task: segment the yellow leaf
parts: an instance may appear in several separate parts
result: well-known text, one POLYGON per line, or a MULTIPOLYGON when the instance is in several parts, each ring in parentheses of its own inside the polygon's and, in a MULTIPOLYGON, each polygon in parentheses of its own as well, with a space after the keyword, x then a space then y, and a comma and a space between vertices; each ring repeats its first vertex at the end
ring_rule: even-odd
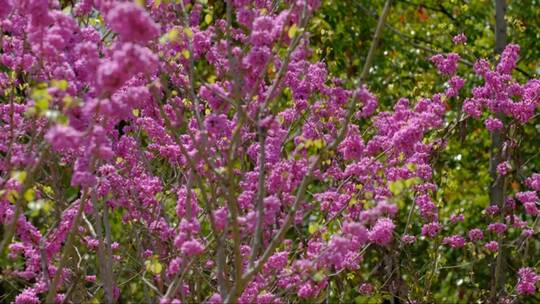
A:
POLYGON ((326 276, 324 275, 324 271, 321 270, 319 271, 313 275, 313 279, 315 282, 319 282, 323 280, 326 276))
POLYGON ((65 80, 52 80, 51 83, 52 86, 57 88, 63 91, 65 91, 68 87, 68 82, 65 80))
POLYGON ((153 260, 146 260, 145 262, 146 270, 151 272, 155 274, 160 274, 163 269, 163 268, 162 264, 158 261, 156 257, 155 257, 151 259, 153 260))
POLYGON ((29 117, 34 116, 37 112, 35 107, 28 107, 24 114, 26 116, 24 117, 29 117))
POLYGON ((65 107, 69 108, 73 103, 73 99, 70 95, 66 95, 62 100, 63 100, 65 107))
POLYGON ((179 30, 176 28, 174 28, 170 30, 167 35, 168 40, 172 41, 176 41, 178 38, 179 34, 179 30))
POLYGON ((278 116, 278 121, 281 125, 282 124, 285 122, 285 119, 283 115, 279 115, 281 116, 278 116))
POLYGON ((45 193, 50 195, 54 194, 54 189, 53 191, 52 187, 48 186, 43 186, 42 188, 45 193))
POLYGON ((41 98, 37 100, 36 99, 35 104, 36 108, 42 111, 47 110, 49 106, 49 102, 48 100, 44 98, 41 98))
POLYGON ((193 30, 192 32, 191 28, 187 27, 185 28, 184 28, 183 32, 190 38, 194 37, 193 36, 193 30))
POLYGON ((16 190, 12 190, 8 192, 7 197, 8 201, 9 201, 13 204, 15 204, 18 198, 19 198, 19 194, 16 190))
POLYGON ((207 14, 204 19, 204 20, 206 24, 210 24, 211 23, 213 19, 212 15, 208 14, 207 14))
POLYGON ((34 101, 35 105, 35 107, 39 110, 43 111, 47 110, 49 106, 49 101, 53 100, 52 99, 52 98, 49 94, 46 87, 46 84, 39 84, 32 92, 31 96, 34 101))
POLYGON ((318 149, 321 149, 324 145, 324 141, 321 139, 317 139, 313 141, 313 146, 318 149))
POLYGON ((187 49, 183 49, 185 50, 182 50, 182 55, 185 57, 183 58, 189 59, 190 57, 190 53, 187 49))
POLYGON ((309 234, 313 234, 318 231, 319 228, 317 223, 311 222, 308 226, 308 230, 309 234))
POLYGON ((297 31, 298 28, 297 28, 296 24, 294 24, 289 28, 288 33, 289 38, 291 38, 291 39, 296 35, 297 31))
POLYGON ((414 185, 419 184, 421 183, 421 179, 417 177, 412 177, 414 178, 410 178, 406 180, 405 181, 405 187, 408 188, 409 188, 414 185))
POLYGON ((14 171, 13 173, 12 171, 11 177, 19 182, 19 183, 23 183, 25 180, 27 176, 27 172, 25 171, 14 171))
POLYGON ((161 273, 162 269, 163 268, 161 263, 157 262, 153 264, 152 267, 151 271, 156 274, 157 274, 161 273))
POLYGON ((328 241, 330 238, 330 234, 327 232, 323 233, 322 236, 323 240, 328 241))
POLYGON ((94 297, 94 299, 93 297, 89 303, 92 304, 100 304, 100 300, 96 297, 94 297))
POLYGON ((32 188, 29 189, 25 191, 23 196, 26 201, 29 202, 33 201, 35 198, 35 190, 32 188))
POLYGON ((412 171, 416 170, 416 166, 417 168, 416 164, 412 163, 409 163, 406 165, 408 169, 412 171))
POLYGON ((267 71, 270 76, 274 75, 275 73, 275 68, 273 64, 271 63, 269 63, 268 66, 267 71))

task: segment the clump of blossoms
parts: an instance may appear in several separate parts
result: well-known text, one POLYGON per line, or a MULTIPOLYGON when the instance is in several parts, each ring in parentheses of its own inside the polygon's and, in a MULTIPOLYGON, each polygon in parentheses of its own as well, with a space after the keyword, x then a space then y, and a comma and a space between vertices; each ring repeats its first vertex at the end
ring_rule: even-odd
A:
MULTIPOLYGON (((365 85, 349 88, 330 76, 324 63, 313 60, 306 28, 313 13, 321 4, 316 0, 286 1, 276 10, 271 1, 226 1, 227 15, 214 20, 200 1, 72 1, 66 9, 64 2, 40 0, 0 1, 2 41, 0 60, 1 119, 0 146, 0 221, 4 227, 0 245, 3 276, 26 282, 13 299, 14 303, 83 302, 97 297, 105 302, 140 301, 167 303, 209 302, 274 303, 317 300, 335 285, 336 276, 348 275, 358 282, 358 294, 385 292, 413 299, 414 295, 393 287, 405 284, 394 260, 396 253, 423 242, 445 244, 451 251, 471 245, 477 250, 501 251, 510 228, 524 231, 516 241, 522 246, 535 231, 520 216, 536 216, 540 175, 534 174, 524 182, 531 190, 512 194, 523 206, 523 215, 508 206, 497 207, 498 220, 468 231, 468 239, 452 229, 439 214, 432 160, 445 141, 432 135, 445 130, 446 100, 463 94, 464 80, 457 75, 460 57, 457 53, 434 55, 431 60, 449 82, 449 89, 417 100, 401 98, 389 109, 379 108, 377 98, 365 85), (408 210, 415 211, 413 223, 398 207, 403 198, 392 189, 404 184, 413 197, 408 210), (38 224, 30 215, 30 205, 44 217, 38 224), (367 262, 373 276, 359 280, 367 262)), ((540 99, 540 81, 532 80, 521 86, 510 74, 515 65, 520 47, 509 44, 494 71, 484 59, 476 62, 475 72, 486 81, 463 102, 463 115, 480 119, 486 111, 485 127, 491 132, 507 132, 533 118, 540 99)), ((534 294, 537 277, 533 270, 520 269, 517 294, 534 294)), ((509 153, 496 170, 505 178, 512 173, 509 153)), ((465 36, 454 39, 456 43, 465 43, 465 36)), ((516 146, 507 141, 508 152, 516 146)))
POLYGON ((518 283, 516 287, 517 293, 523 295, 534 295, 536 292, 536 285, 540 278, 532 268, 528 267, 523 268, 519 269, 518 274, 519 278, 518 283))

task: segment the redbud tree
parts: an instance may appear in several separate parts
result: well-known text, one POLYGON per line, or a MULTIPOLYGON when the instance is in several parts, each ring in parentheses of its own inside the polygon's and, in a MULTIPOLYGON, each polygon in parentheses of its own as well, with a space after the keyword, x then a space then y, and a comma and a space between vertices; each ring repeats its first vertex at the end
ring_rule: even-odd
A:
MULTIPOLYGON (((350 301, 434 302, 441 271, 466 277, 468 286, 479 290, 465 301, 532 301, 536 293, 538 259, 535 254, 540 175, 531 171, 524 177, 516 158, 526 138, 522 130, 536 118, 540 99, 540 80, 532 78, 520 82, 512 76, 521 50, 517 44, 504 45, 499 59, 468 61, 455 52, 436 54, 429 58, 445 89, 397 100, 390 106, 381 105, 366 85, 392 3, 388 0, 381 12, 361 72, 352 79, 339 79, 330 73, 323 59, 316 59, 307 28, 320 5, 319 0, 277 1, 226 0, 220 13, 209 14, 209 1, 174 0, 130 1, 96 0, 67 1, 45 0, 0 0, 0 143, 1 301, 19 303, 141 302, 158 303, 268 303, 350 301), (494 194, 482 214, 470 221, 468 211, 440 214, 443 203, 435 176, 446 169, 435 166, 464 122, 475 122, 494 143, 492 184, 483 186, 494 194), (447 258, 458 255, 461 265, 441 266, 447 258), (457 115, 448 116, 449 104, 459 104, 457 115)), ((452 39, 457 46, 468 42, 463 32, 452 39)))

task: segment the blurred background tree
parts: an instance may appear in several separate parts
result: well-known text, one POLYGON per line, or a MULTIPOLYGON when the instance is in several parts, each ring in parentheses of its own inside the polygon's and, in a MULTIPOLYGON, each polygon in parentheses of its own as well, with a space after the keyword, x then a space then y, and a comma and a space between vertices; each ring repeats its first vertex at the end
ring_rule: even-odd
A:
MULTIPOLYGON (((471 84, 479 84, 479 79, 472 70, 473 58, 485 58, 495 63, 498 58, 494 51, 495 39, 495 1, 489 0, 462 1, 458 0, 394 0, 384 33, 366 84, 379 98, 381 110, 389 108, 400 98, 419 98, 444 90, 445 82, 428 59, 436 53, 456 52, 461 55, 460 74, 469 86, 464 88, 465 96, 470 96, 471 84), (467 38, 467 44, 454 45, 452 37, 463 32, 467 38)), ((465 232, 476 225, 485 221, 482 210, 489 205, 489 188, 490 184, 489 163, 490 136, 478 121, 467 120, 456 127, 448 138, 448 145, 436 159, 435 179, 439 188, 437 196, 441 219, 447 219, 452 214, 464 213, 467 224, 458 223, 454 232, 465 232)), ((361 70, 376 26, 378 16, 386 1, 363 0, 356 1, 325 0, 311 23, 312 43, 316 50, 316 57, 325 61, 333 74, 351 85, 361 70)), ((488 287, 491 277, 490 258, 466 248, 458 251, 426 244, 413 247, 407 257, 401 257, 396 261, 402 270, 402 278, 409 287, 416 285, 428 275, 433 286, 422 286, 424 290, 411 290, 412 294, 439 302, 470 302, 483 297, 479 287, 488 287), (414 257, 427 250, 433 259, 431 264, 414 257), (471 259, 477 263, 472 270, 471 259), (474 256, 465 256, 468 250, 474 256), (436 267, 438 272, 430 273, 436 267)), ((507 0, 508 7, 505 18, 508 26, 507 42, 521 45, 520 59, 514 76, 522 82, 540 76, 540 0, 511 1, 507 0)), ((537 116, 533 123, 520 130, 522 146, 513 161, 520 166, 517 171, 521 179, 540 167, 540 120, 537 116)), ((334 282, 336 299, 364 303, 368 298, 359 296, 356 285, 360 281, 345 279, 338 284, 334 282)), ((447 125, 456 121, 463 102, 461 97, 448 100, 447 125)), ((412 203, 405 192, 402 197, 399 219, 406 219, 412 203)), ((510 257, 507 267, 510 273, 514 273, 521 266, 519 257, 510 257)), ((369 272, 375 261, 366 258, 363 270, 369 272)), ((520 190, 520 183, 512 183, 511 193, 520 190)), ((412 227, 414 232, 419 232, 420 225, 418 220, 412 227)), ((369 299, 376 302, 382 300, 379 295, 369 299)), ((536 243, 536 248, 530 248, 532 253, 540 249, 536 243)))

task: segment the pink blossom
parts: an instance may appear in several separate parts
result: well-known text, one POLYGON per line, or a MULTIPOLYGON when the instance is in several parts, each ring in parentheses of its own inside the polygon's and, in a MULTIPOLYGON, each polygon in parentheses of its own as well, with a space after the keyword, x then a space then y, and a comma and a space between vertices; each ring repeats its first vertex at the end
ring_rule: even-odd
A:
POLYGON ((442 229, 442 225, 440 223, 436 222, 430 222, 432 223, 424 224, 421 229, 421 234, 430 238, 434 238, 440 231, 442 229))
POLYGON ((372 284, 368 283, 362 283, 359 288, 359 292, 364 295, 369 295, 373 293, 374 292, 374 288, 372 284))
POLYGON ((159 36, 159 29, 158 27, 151 18, 149 14, 145 12, 143 8, 133 3, 125 2, 121 2, 114 5, 114 6, 107 14, 106 19, 111 29, 119 35, 120 39, 124 41, 139 42, 144 43, 159 36))
POLYGON ((487 230, 495 233, 500 234, 504 233, 507 229, 507 225, 503 223, 492 223, 488 225, 487 230))
POLYGON ((527 178, 526 182, 532 190, 539 191, 540 191, 540 174, 538 173, 534 173, 528 178, 527 178))
POLYGON ((10 0, 0 0, 0 19, 4 19, 7 15, 8 16, 11 11, 13 7, 10 0))
POLYGON ((412 243, 416 242, 416 237, 412 235, 403 235, 401 239, 405 244, 414 244, 412 243))
POLYGON ((463 236, 456 235, 452 235, 454 236, 446 237, 443 240, 443 244, 446 244, 453 248, 459 248, 465 246, 466 242, 465 238, 461 237, 463 236))
POLYGON ((452 38, 452 40, 454 44, 465 44, 467 42, 467 38, 464 33, 460 33, 456 35, 452 38))
POLYGON ((493 132, 497 131, 503 128, 503 123, 497 118, 489 118, 485 120, 485 125, 488 130, 488 131, 493 132))
POLYGON ((482 239, 484 235, 483 234, 482 230, 481 230, 478 228, 473 228, 475 229, 471 229, 468 234, 470 240, 473 242, 477 241, 482 239))
POLYGON ((517 293, 523 295, 532 295, 536 293, 536 285, 539 280, 540 282, 540 276, 537 275, 533 268, 526 267, 524 268, 520 268, 518 272, 519 279, 516 288, 517 293))
POLYGON ((388 244, 392 241, 393 237, 393 233, 395 228, 395 226, 391 219, 387 218, 378 219, 376 223, 369 232, 369 239, 373 242, 379 245, 383 246, 388 244))
POLYGON ((445 75, 451 75, 455 73, 457 69, 457 65, 460 59, 459 55, 455 53, 450 53, 445 57, 446 56, 440 54, 432 56, 431 60, 436 66, 440 73, 444 74, 445 75))
POLYGON ((203 246, 199 241, 195 240, 191 240, 183 243, 181 250, 184 254, 188 255, 188 256, 201 254, 204 250, 203 246))
POLYGON ((485 248, 492 252, 497 252, 499 249, 499 245, 497 241, 491 241, 485 244, 485 248))

